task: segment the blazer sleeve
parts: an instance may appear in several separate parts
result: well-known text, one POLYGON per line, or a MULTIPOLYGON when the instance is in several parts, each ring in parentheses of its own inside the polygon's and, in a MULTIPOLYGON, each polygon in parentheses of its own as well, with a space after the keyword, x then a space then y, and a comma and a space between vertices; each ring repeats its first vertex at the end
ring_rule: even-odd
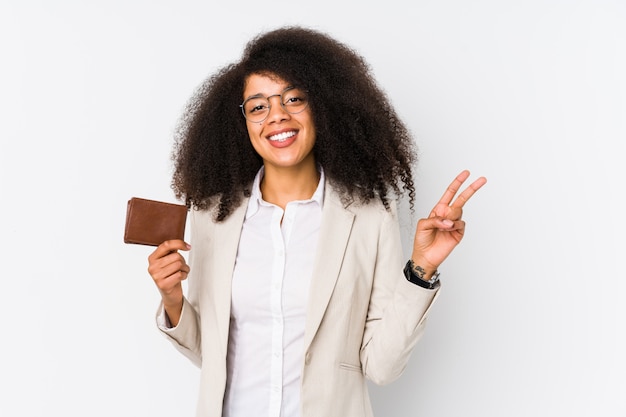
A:
POLYGON ((375 383, 381 385, 389 383, 398 378, 405 369, 412 351, 423 332, 429 310, 437 297, 439 289, 428 290, 411 283, 404 277, 403 268, 405 261, 401 245, 399 226, 396 207, 393 205, 390 212, 386 212, 380 228, 372 290, 369 303, 360 357, 362 368, 366 377, 375 383))
POLYGON ((196 367, 201 367, 202 359, 200 348, 200 333, 198 323, 198 317, 194 308, 188 300, 184 298, 183 308, 180 320, 176 327, 169 327, 163 323, 164 311, 162 302, 157 312, 157 325, 162 334, 172 343, 174 347, 192 362, 196 367))
MULTIPOLYGON (((156 319, 158 328, 161 332, 172 344, 175 348, 197 366, 201 367, 202 360, 201 347, 201 333, 199 316, 197 310, 197 291, 193 290, 197 284, 195 252, 192 248, 189 254, 189 264, 191 268, 190 276, 187 281, 189 288, 188 294, 192 299, 188 299, 186 295, 183 300, 183 308, 179 322, 176 327, 169 327, 164 323, 163 316, 165 316, 162 303, 159 306, 156 319)), ((196 212, 192 210, 191 221, 191 244, 193 249, 196 242, 195 233, 196 212)))

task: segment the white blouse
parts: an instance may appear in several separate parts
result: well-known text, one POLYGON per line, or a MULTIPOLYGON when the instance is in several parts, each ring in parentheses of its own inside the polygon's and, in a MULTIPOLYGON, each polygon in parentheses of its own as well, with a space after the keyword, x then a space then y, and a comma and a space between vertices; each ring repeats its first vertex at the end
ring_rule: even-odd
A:
POLYGON ((256 176, 243 225, 232 282, 232 301, 227 366, 228 376, 223 412, 224 417, 300 417, 300 381, 303 363, 303 341, 309 288, 321 222, 324 188, 324 176, 322 171, 319 184, 311 199, 291 202, 284 209, 263 201, 260 190, 260 183, 263 173, 263 167, 256 176))

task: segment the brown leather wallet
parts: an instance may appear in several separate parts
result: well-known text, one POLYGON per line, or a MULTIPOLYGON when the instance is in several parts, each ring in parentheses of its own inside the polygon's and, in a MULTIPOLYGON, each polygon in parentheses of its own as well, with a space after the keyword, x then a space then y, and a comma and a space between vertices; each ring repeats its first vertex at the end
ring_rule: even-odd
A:
POLYGON ((167 240, 176 239, 184 240, 185 227, 188 210, 185 205, 176 204, 134 197, 128 201, 124 236, 124 242, 130 244, 136 244, 153 246, 157 246, 167 240))

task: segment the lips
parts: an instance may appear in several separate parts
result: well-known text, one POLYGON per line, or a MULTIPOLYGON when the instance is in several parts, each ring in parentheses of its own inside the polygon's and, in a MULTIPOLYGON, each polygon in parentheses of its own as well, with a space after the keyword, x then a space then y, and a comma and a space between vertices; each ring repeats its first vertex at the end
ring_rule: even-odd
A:
POLYGON ((275 148, 285 148, 289 146, 296 140, 298 131, 296 130, 288 130, 273 134, 266 137, 270 145, 275 148))
POLYGON ((286 131, 288 132, 283 132, 273 135, 267 137, 268 141, 279 142, 284 142, 290 138, 296 135, 296 131, 286 131))

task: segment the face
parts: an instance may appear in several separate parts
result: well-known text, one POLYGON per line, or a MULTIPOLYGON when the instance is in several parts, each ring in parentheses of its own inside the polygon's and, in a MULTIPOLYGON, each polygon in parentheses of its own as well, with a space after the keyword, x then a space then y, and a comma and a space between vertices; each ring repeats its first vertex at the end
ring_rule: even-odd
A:
MULTIPOLYGON (((270 107, 266 118, 260 122, 253 122, 246 120, 247 128, 252 145, 263 160, 266 170, 290 168, 315 169, 315 162, 312 150, 314 146, 316 135, 311 111, 308 106, 299 113, 291 113, 286 111, 280 103, 280 94, 292 86, 277 77, 271 77, 266 75, 252 74, 246 80, 243 96, 244 101, 254 96, 269 97, 270 107)), ((283 102, 287 99, 285 107, 292 109, 295 107, 289 107, 292 102, 297 110, 297 97, 288 98, 288 92, 283 97, 283 102)))

